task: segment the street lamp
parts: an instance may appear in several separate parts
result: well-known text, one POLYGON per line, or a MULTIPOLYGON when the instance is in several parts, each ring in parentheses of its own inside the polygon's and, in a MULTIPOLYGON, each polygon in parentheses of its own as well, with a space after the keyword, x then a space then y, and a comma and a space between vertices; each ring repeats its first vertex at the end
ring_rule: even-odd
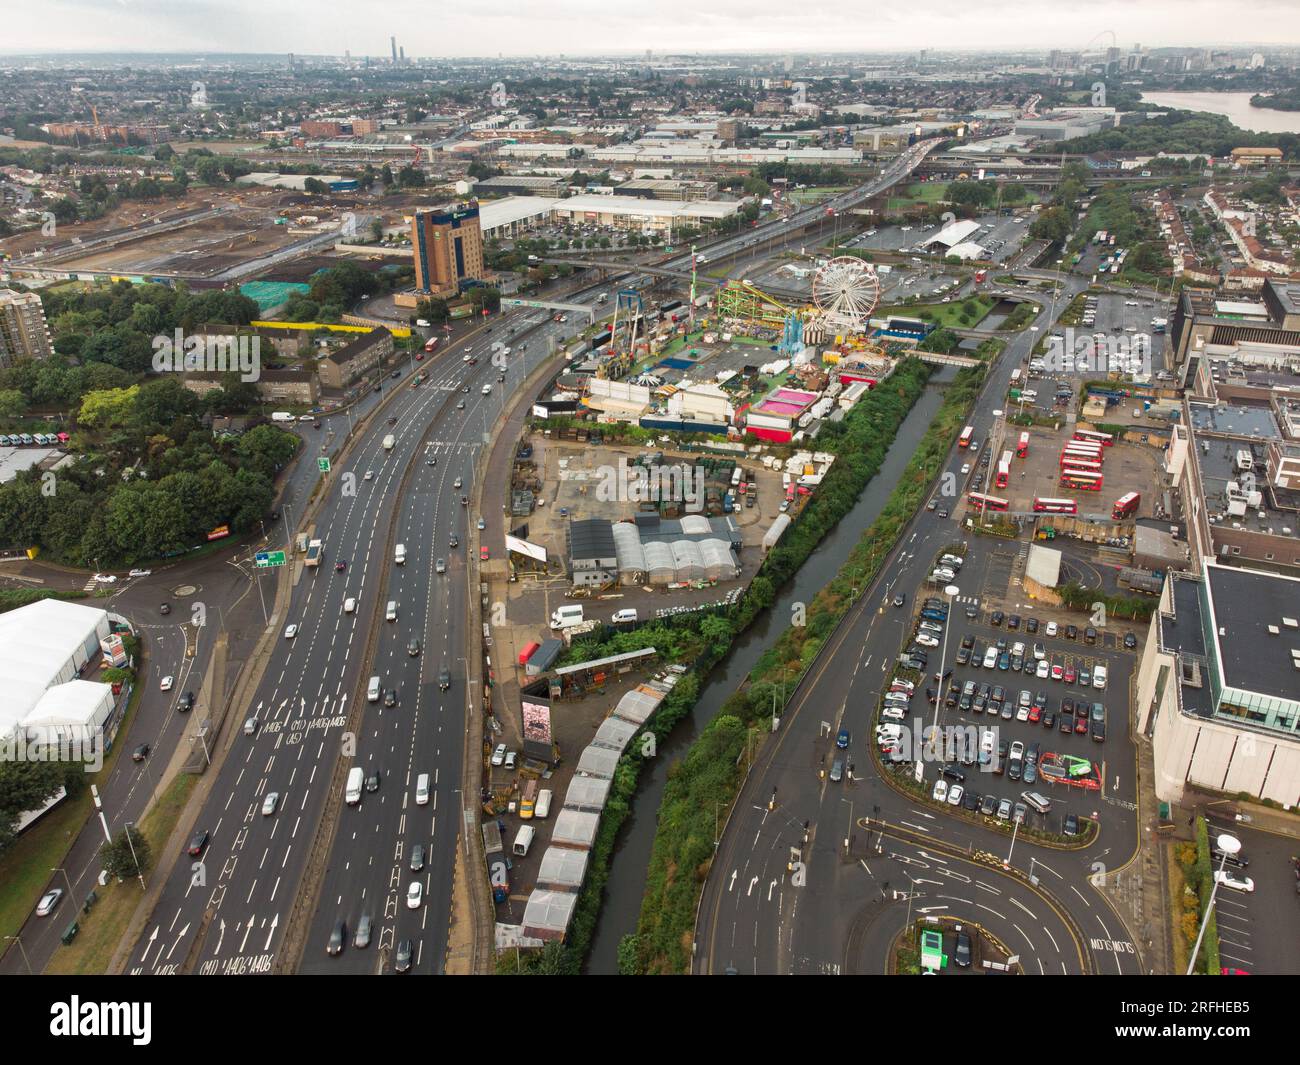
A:
POLYGON ((951 617, 955 604, 956 597, 960 592, 959 587, 954 584, 949 584, 944 589, 944 594, 948 600, 948 609, 945 616, 943 638, 941 642, 938 668, 936 674, 936 681, 934 711, 931 735, 937 742, 939 708, 943 693, 944 663, 946 652, 946 646, 950 625, 951 617))
POLYGON ((29 975, 34 975, 30 960, 20 937, 21 936, 15 936, 5 935, 5 939, 17 942, 20 952, 22 956, 29 975))
POLYGON ((1189 959, 1186 975, 1192 974, 1210 916, 1213 911, 1219 886, 1218 873, 1223 872, 1228 857, 1234 857, 1241 849, 1241 841, 1225 832, 1219 835, 1216 840, 1221 856, 1210 896, 1197 938, 1189 959))
POLYGON ((135 851, 131 831, 133 827, 133 822, 124 822, 125 835, 137 868, 137 875, 141 885, 142 891, 145 890, 145 882, 138 858, 138 856, 135 851))

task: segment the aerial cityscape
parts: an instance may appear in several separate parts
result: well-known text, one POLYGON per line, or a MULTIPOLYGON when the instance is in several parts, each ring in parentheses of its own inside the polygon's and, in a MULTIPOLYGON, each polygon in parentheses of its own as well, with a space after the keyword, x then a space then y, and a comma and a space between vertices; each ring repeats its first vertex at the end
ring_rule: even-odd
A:
MULTIPOLYGON (((455 12, 435 37, 414 6, 309 10, 295 2, 157 7, 58 1, 14 15, 0 63, 0 970, 10 975, 1297 975, 1300 963, 1300 48, 1285 9, 1263 3, 966 9, 938 0, 880 14, 876 33, 775 5, 611 11, 570 0, 518 14, 455 12)), ((107 1034, 74 1005, 52 1034, 107 1034)))

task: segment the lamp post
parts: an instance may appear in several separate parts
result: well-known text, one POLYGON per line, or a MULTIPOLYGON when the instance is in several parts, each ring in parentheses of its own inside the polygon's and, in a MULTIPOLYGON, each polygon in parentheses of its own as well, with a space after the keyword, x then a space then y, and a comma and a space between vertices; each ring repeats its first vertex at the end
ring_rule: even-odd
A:
POLYGON ((7 935, 3 938, 7 940, 11 940, 16 942, 22 955, 27 971, 29 975, 34 975, 30 960, 25 949, 25 947, 21 940, 20 936, 13 936, 7 935))
POLYGON ((142 891, 146 889, 145 882, 140 864, 136 853, 134 847, 132 836, 132 830, 134 826, 132 822, 124 822, 124 827, 127 841, 137 868, 137 875, 141 885, 142 891))
POLYGON ((1223 872, 1227 859, 1237 854, 1241 848, 1241 842, 1234 837, 1225 833, 1219 835, 1216 841, 1221 853, 1219 865, 1194 947, 1189 959, 1186 975, 1192 975, 1209 919, 1214 909, 1219 883, 1218 874, 1223 872))
POLYGON ((955 598, 960 592, 960 588, 953 583, 944 587, 944 594, 948 600, 948 608, 944 621, 944 632, 940 647, 939 665, 936 674, 936 692, 932 728, 932 734, 937 735, 938 720, 940 703, 943 696, 943 690, 944 664, 946 652, 946 646, 950 625, 951 616, 955 603, 955 598))

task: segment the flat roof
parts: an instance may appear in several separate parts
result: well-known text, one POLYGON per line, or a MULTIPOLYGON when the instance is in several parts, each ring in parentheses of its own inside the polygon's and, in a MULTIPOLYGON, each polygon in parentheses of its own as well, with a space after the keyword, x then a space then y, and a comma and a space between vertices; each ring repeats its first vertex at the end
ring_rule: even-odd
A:
POLYGON ((501 226, 547 215, 559 201, 555 198, 518 196, 483 202, 479 206, 480 229, 486 232, 501 226))
POLYGON ((1216 644, 1226 686, 1294 701, 1300 689, 1300 674, 1292 660, 1292 650, 1300 651, 1300 627, 1288 627, 1283 620, 1289 618, 1300 624, 1300 579, 1264 572, 1210 563, 1205 566, 1215 629, 1211 635, 1216 644), (1275 635, 1269 631, 1269 625, 1281 630, 1275 635))
POLYGON ((555 203, 556 211, 639 216, 668 217, 685 216, 724 218, 736 213, 741 205, 739 201, 702 200, 698 201, 656 200, 645 200, 632 197, 586 194, 566 198, 555 203))

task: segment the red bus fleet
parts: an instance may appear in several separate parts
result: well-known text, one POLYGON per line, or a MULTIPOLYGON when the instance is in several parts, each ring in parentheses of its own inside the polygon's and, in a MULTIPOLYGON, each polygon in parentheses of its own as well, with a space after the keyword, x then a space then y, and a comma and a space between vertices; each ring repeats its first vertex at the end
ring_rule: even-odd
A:
POLYGON ((1129 492, 1115 501, 1112 511, 1112 520, 1122 520, 1135 514, 1140 504, 1141 497, 1139 492, 1129 492))
POLYGON ((1072 515, 1077 514, 1077 501, 1070 499, 1035 497, 1033 504, 1033 511, 1040 513, 1055 513, 1072 515))

